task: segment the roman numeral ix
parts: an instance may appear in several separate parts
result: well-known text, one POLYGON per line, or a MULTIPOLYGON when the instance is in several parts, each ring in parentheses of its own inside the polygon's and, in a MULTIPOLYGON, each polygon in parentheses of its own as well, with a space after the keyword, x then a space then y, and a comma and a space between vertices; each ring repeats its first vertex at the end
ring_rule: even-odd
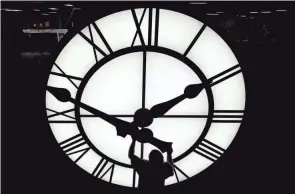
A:
POLYGON ((80 160, 90 149, 87 144, 83 138, 81 134, 78 134, 61 142, 59 144, 63 150, 67 155, 71 155, 75 154, 80 153, 80 156, 73 162, 76 162, 80 160))

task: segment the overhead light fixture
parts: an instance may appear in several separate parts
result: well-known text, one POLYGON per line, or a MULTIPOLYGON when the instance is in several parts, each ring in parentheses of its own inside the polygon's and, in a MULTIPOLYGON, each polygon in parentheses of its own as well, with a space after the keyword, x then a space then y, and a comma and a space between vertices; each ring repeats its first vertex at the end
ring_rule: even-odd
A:
POLYGON ((252 14, 258 14, 260 12, 249 12, 252 14))
POLYGON ((58 8, 49 8, 47 9, 54 10, 58 10, 58 8))
POLYGON ((286 10, 275 10, 278 12, 284 12, 288 10, 286 10))
POLYGON ((70 4, 65 4, 65 6, 72 7, 74 5, 70 4))
POLYGON ((204 5, 208 3, 206 2, 190 2, 190 4, 197 4, 204 5))
POLYGON ((240 17, 246 17, 246 15, 240 15, 240 17))
POLYGON ((50 12, 48 13, 56 14, 58 12, 50 12))
POLYGON ((83 8, 75 7, 74 10, 81 10, 83 8))
POLYGON ((23 10, 16 9, 12 9, 6 8, 5 11, 18 12, 22 11, 23 10))
POLYGON ((40 11, 40 9, 33 9, 33 11, 40 11))
POLYGON ((261 13, 271 13, 271 11, 261 11, 261 13))
POLYGON ((45 16, 49 15, 50 14, 44 13, 41 14, 45 16))
POLYGON ((223 12, 215 12, 219 14, 225 13, 223 12))
POLYGON ((220 14, 214 13, 206 13, 206 15, 215 16, 220 14))

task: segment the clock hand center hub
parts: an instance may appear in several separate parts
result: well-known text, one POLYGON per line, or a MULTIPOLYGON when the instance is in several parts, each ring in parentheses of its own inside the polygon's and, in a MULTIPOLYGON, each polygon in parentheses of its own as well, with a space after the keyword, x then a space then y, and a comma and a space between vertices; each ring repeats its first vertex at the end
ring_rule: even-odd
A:
POLYGON ((134 117, 134 122, 137 126, 142 127, 146 127, 150 125, 153 121, 153 117, 150 111, 150 110, 144 108, 140 108, 142 109, 139 109, 135 112, 134 117))

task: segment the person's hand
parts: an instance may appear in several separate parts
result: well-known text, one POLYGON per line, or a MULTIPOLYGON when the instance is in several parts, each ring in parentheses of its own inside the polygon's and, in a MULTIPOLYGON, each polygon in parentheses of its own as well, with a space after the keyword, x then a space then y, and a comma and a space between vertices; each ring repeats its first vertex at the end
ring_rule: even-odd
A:
POLYGON ((144 128, 140 130, 139 133, 138 137, 137 137, 142 143, 146 143, 151 141, 153 137, 153 133, 150 129, 146 128, 144 128))
POLYGON ((171 155, 173 151, 173 150, 172 146, 171 146, 167 148, 167 154, 170 154, 171 155))

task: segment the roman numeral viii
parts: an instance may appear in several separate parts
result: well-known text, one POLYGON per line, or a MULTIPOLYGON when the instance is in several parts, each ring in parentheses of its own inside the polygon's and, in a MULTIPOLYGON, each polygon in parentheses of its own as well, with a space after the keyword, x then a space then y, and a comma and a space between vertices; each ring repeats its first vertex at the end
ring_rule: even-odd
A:
POLYGON ((83 138, 81 134, 78 134, 61 142, 59 144, 63 150, 68 156, 71 155, 75 154, 79 154, 79 157, 73 162, 76 162, 80 160, 90 149, 89 147, 83 138))
POLYGON ((205 139, 197 146, 197 148, 193 151, 200 155, 213 162, 217 160, 224 152, 225 151, 224 149, 209 141, 205 139))

